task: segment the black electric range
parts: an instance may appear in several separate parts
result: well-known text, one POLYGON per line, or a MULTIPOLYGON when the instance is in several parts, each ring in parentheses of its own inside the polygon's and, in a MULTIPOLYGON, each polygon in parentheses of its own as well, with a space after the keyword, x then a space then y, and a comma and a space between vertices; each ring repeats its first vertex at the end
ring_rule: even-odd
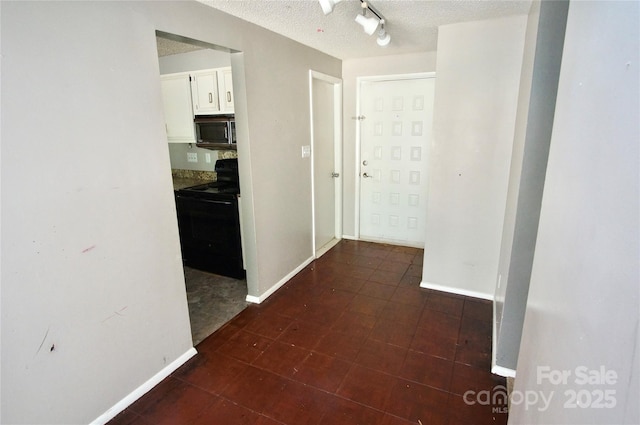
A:
POLYGON ((183 261, 183 265, 225 276, 241 279, 245 277, 242 254, 238 199, 240 192, 237 159, 224 159, 216 161, 215 168, 217 175, 217 181, 176 190, 176 203, 183 261))
POLYGON ((238 187, 227 182, 217 182, 212 182, 184 188, 179 191, 183 193, 183 195, 198 197, 209 199, 236 199, 240 192, 238 187))

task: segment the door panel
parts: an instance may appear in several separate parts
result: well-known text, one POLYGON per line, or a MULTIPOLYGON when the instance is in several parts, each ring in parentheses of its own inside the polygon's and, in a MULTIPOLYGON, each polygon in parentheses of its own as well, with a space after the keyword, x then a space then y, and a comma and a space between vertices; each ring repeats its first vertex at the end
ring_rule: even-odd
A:
POLYGON ((335 199, 336 195, 334 178, 332 174, 335 170, 334 131, 335 126, 334 115, 334 87, 331 83, 313 78, 312 83, 313 113, 313 133, 314 187, 315 235, 315 250, 320 249, 335 238, 335 210, 336 206, 335 199))
POLYGON ((314 71, 309 72, 312 138, 311 143, 312 159, 313 235, 313 249, 317 259, 340 240, 342 233, 342 186, 341 182, 342 156, 341 108, 342 94, 342 81, 334 77, 314 71))
POLYGON ((435 78, 385 81, 366 81, 361 83, 361 104, 360 205, 360 238, 370 240, 418 246, 424 246, 427 190, 427 155, 432 132, 433 101, 435 78))

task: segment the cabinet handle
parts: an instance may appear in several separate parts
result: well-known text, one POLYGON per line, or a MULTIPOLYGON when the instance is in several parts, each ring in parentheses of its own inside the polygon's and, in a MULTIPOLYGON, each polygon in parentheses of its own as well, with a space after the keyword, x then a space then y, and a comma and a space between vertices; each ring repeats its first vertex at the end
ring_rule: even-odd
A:
POLYGON ((231 93, 229 90, 227 93, 227 102, 231 102, 231 93))
POLYGON ((211 91, 209 94, 209 103, 213 103, 213 97, 211 91))

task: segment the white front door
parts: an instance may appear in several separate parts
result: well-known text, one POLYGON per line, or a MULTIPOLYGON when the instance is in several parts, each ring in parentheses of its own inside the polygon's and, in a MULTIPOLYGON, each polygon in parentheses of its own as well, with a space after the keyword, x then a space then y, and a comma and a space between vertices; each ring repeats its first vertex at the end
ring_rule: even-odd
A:
POLYGON ((311 72, 310 84, 311 88, 311 98, 313 181, 314 251, 317 257, 333 246, 339 239, 341 235, 341 171, 340 116, 341 84, 340 80, 322 74, 311 72))
POLYGON ((425 242, 427 186, 427 156, 431 139, 435 77, 424 78, 371 81, 363 80, 360 84, 360 112, 358 117, 360 124, 360 188, 359 233, 361 239, 411 246, 423 247, 425 242))

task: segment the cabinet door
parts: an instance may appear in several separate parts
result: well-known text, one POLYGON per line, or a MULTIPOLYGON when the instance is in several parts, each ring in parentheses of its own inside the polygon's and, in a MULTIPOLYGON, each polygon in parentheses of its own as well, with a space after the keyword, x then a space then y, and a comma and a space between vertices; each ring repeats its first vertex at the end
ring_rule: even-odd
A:
POLYGON ((193 110, 196 115, 203 115, 220 113, 217 74, 215 70, 209 70, 205 71, 192 73, 192 80, 191 82, 192 88, 193 110))
POLYGON ((231 67, 223 68, 218 70, 218 83, 219 87, 220 107, 220 112, 227 114, 234 114, 234 100, 233 93, 232 76, 231 67))
POLYGON ((168 141, 175 143, 195 143, 195 132, 192 108, 190 81, 188 72, 183 74, 174 74, 161 76, 161 89, 162 93, 165 118, 165 123, 168 141))

